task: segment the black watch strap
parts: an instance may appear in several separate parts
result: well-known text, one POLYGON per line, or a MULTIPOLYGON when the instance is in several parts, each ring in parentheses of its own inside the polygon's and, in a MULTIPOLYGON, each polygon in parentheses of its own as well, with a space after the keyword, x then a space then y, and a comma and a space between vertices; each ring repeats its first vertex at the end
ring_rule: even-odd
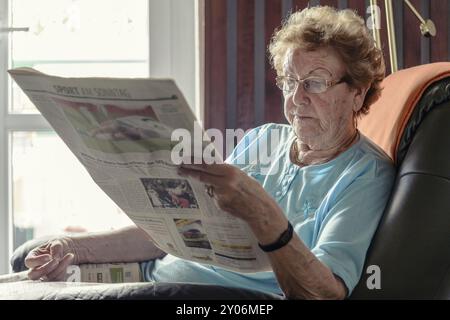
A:
POLYGON ((271 252, 281 248, 287 244, 292 238, 293 236, 293 228, 292 224, 288 221, 288 226, 286 230, 281 234, 277 241, 274 242, 266 245, 262 245, 258 243, 259 247, 265 252, 271 252))

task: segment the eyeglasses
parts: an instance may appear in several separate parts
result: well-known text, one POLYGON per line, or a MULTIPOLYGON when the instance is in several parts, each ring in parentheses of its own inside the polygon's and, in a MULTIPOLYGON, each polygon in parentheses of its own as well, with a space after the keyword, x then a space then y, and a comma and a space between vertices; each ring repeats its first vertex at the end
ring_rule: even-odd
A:
POLYGON ((297 88, 300 82, 303 86, 303 88, 306 92, 314 94, 322 93, 326 91, 331 87, 340 83, 346 82, 346 75, 339 80, 329 80, 319 77, 310 77, 303 79, 297 79, 292 77, 286 76, 277 76, 276 79, 276 83, 279 88, 283 91, 284 95, 288 95, 294 92, 297 88))

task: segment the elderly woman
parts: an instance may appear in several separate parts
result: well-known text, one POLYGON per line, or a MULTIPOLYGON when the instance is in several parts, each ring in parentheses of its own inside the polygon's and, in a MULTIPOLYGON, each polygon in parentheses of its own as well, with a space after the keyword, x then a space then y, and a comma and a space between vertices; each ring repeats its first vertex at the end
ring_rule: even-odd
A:
POLYGON ((50 279, 58 278, 69 263, 78 263, 116 261, 138 261, 160 257, 140 265, 147 281, 196 282, 254 289, 284 295, 289 298, 324 299, 343 299, 350 294, 360 278, 367 250, 384 208, 393 182, 394 168, 388 157, 373 143, 357 130, 357 118, 369 112, 370 106, 380 94, 380 86, 385 70, 382 54, 376 47, 362 19, 350 10, 338 11, 328 7, 313 7, 294 13, 274 35, 270 47, 271 58, 278 75, 277 84, 284 94, 284 113, 290 125, 269 124, 252 130, 241 140, 226 164, 196 165, 182 165, 179 174, 196 178, 212 187, 219 206, 229 213, 246 221, 269 258, 274 271, 244 274, 180 259, 163 253, 149 242, 143 232, 134 227, 109 233, 60 239, 32 251, 25 262, 31 269, 28 277, 35 279, 45 276, 50 279), (268 149, 274 161, 264 173, 259 163, 246 163, 247 156, 252 147, 261 146, 273 130, 278 130, 280 141, 268 149), (57 259, 51 260, 50 251, 57 259))

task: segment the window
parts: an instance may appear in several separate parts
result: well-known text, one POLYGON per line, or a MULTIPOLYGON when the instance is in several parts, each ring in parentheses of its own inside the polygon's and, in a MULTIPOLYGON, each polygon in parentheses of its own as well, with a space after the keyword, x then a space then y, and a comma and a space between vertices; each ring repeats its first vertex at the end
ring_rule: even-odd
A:
POLYGON ((21 91, 7 75, 6 70, 13 67, 32 67, 44 72, 65 76, 169 77, 175 79, 196 113, 200 114, 199 71, 199 38, 194 35, 199 31, 196 16, 199 9, 197 0, 136 0, 126 6, 122 0, 41 0, 37 1, 21 0, 9 0, 0 2, 0 174, 3 178, 0 183, 0 274, 10 272, 9 259, 13 249, 29 239, 49 234, 56 234, 65 231, 79 232, 84 230, 93 231, 117 228, 131 223, 127 216, 97 187, 85 170, 21 91))
POLYGON ((8 271, 8 257, 13 249, 27 240, 39 236, 64 232, 94 231, 117 228, 132 223, 129 219, 96 185, 78 161, 38 112, 28 99, 6 74, 6 69, 25 66, 56 75, 89 76, 149 77, 149 0, 136 0, 126 6, 122 0, 41 0, 37 1, 21 0, 1 1, 0 15, 1 23, 0 45, 1 55, 0 93, 2 108, 0 119, 0 172, 4 178, 0 187, 0 232, 1 238, 0 259, 0 274, 8 271))

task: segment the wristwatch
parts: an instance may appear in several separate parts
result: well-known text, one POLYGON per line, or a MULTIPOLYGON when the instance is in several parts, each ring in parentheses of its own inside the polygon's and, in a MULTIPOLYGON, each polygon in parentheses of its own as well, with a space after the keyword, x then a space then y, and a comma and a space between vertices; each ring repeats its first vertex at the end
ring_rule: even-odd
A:
POLYGON ((275 242, 266 245, 262 245, 258 243, 259 247, 265 252, 271 252, 281 248, 284 246, 292 239, 293 235, 293 228, 292 224, 288 221, 288 225, 287 229, 283 232, 275 242))

